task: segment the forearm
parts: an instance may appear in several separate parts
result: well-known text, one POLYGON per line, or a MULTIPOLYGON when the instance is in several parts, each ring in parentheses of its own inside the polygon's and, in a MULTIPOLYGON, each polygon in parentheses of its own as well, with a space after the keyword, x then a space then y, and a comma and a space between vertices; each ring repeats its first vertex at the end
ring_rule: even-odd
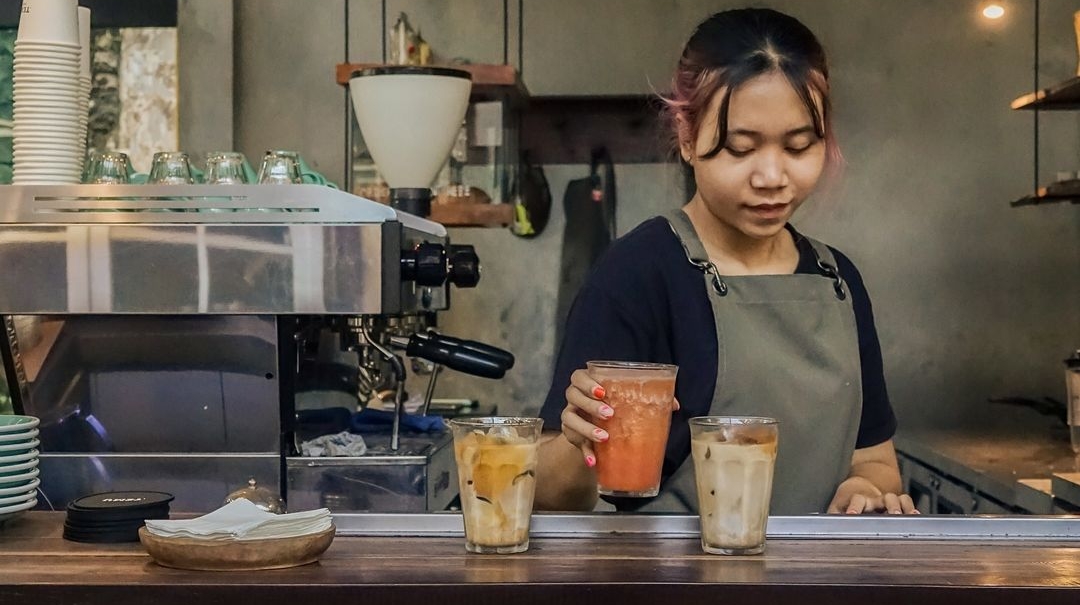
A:
POLYGON ((581 451, 573 445, 560 433, 545 433, 540 444, 535 501, 535 510, 565 510, 588 511, 594 509, 598 497, 595 471, 585 465, 581 451))

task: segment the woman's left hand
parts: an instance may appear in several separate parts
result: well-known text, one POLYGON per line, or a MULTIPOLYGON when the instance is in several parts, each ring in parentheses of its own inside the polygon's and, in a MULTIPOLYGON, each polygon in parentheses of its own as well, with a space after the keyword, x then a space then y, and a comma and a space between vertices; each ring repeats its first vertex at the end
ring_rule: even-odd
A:
POLYGON ((839 485, 835 495, 827 510, 828 514, 853 514, 876 513, 903 514, 920 514, 909 495, 905 494, 884 493, 871 482, 863 477, 854 476, 847 479, 839 485))

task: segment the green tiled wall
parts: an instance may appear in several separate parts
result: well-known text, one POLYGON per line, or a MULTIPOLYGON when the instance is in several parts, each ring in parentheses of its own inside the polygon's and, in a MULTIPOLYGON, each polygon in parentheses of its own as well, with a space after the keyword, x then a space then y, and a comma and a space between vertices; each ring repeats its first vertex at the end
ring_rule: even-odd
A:
MULTIPOLYGON (((0 121, 8 121, 12 120, 13 56, 13 47, 16 36, 17 30, 13 29, 0 29, 0 121)), ((0 136, 0 184, 7 184, 11 182, 12 171, 12 155, 11 138, 0 136)))

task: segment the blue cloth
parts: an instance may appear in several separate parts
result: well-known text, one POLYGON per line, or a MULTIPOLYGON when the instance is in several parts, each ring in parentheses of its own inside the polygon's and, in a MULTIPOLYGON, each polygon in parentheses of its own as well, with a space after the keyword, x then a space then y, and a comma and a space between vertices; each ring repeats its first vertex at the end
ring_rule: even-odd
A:
MULTIPOLYGON (((389 430, 393 421, 393 412, 380 410, 365 409, 355 414, 351 418, 350 431, 359 433, 389 430)), ((402 414, 401 428, 421 432, 441 432, 447 429, 442 416, 433 415, 423 416, 411 414, 402 414)))

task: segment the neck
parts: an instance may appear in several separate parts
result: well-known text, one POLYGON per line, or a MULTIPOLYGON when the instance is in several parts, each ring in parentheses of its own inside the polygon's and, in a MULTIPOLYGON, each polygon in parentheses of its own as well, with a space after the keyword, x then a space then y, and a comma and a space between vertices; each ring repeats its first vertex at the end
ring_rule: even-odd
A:
POLYGON ((695 196, 684 208, 700 237, 710 260, 726 275, 745 275, 783 273, 793 273, 798 262, 798 253, 788 229, 783 229, 771 236, 763 238, 749 236, 718 219, 712 214, 699 196, 695 196))

